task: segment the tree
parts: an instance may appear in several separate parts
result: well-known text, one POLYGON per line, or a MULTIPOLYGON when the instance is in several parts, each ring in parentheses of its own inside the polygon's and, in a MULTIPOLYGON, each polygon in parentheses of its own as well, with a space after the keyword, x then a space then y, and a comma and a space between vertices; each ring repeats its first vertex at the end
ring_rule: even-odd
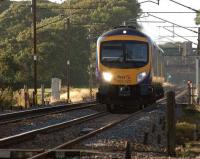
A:
POLYGON ((200 23, 200 13, 197 13, 195 20, 197 25, 199 25, 200 23))
MULTIPOLYGON (((66 63, 67 57, 70 53, 71 65, 71 84, 74 86, 86 86, 88 83, 88 67, 90 63, 95 63, 95 54, 96 39, 104 32, 116 26, 122 25, 123 21, 127 21, 138 17, 140 10, 136 0, 103 0, 99 1, 95 0, 73 0, 70 5, 66 2, 62 4, 57 4, 49 2, 45 0, 37 0, 37 44, 38 66, 38 83, 43 83, 49 86, 52 77, 62 78, 64 85, 66 80, 66 63), (70 17, 70 28, 64 28, 64 19, 60 16, 61 14, 65 17, 70 17), (66 9, 57 9, 59 8, 64 8, 66 9), (71 10, 66 8, 72 8, 71 10)), ((20 87, 24 84, 33 85, 33 66, 32 19, 31 6, 28 4, 24 5, 25 2, 8 2, 4 7, 0 13, 0 57, 9 61, 5 66, 5 61, 0 60, 0 66, 5 67, 6 68, 2 68, 2 78, 5 84, 7 80, 13 82, 8 85, 16 85, 20 87)))

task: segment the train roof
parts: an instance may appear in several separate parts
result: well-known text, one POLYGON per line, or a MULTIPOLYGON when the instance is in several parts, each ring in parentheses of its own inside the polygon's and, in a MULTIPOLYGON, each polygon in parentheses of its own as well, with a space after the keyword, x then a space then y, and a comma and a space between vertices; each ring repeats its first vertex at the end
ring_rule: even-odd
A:
POLYGON ((133 35, 138 36, 145 37, 149 39, 150 39, 148 36, 140 31, 133 27, 127 26, 122 26, 117 28, 116 28, 103 34, 102 37, 117 35, 127 35, 125 34, 129 35, 133 35), (124 32, 125 31, 127 32, 124 32))
POLYGON ((161 51, 163 55, 164 53, 164 52, 150 37, 144 33, 138 30, 134 27, 130 26, 121 26, 116 28, 115 28, 112 30, 105 33, 99 37, 98 41, 103 37, 118 35, 133 35, 142 37, 147 38, 149 43, 150 43, 156 48, 161 51))

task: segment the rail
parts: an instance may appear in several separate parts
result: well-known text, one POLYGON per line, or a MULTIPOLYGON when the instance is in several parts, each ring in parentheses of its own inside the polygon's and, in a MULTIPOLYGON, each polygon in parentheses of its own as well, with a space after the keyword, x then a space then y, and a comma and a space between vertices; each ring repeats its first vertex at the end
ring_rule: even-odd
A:
POLYGON ((5 148, 6 146, 10 146, 18 143, 18 142, 22 143, 24 141, 29 140, 37 136, 38 134, 51 132, 66 128, 67 127, 84 122, 90 120, 103 116, 107 115, 109 113, 105 112, 99 112, 101 113, 97 113, 84 116, 79 118, 73 119, 69 121, 64 122, 41 128, 19 134, 7 137, 0 139, 0 148, 5 148))
POLYGON ((143 110, 140 110, 127 116, 128 117, 125 117, 119 120, 106 125, 91 132, 85 135, 83 135, 77 138, 73 139, 72 140, 58 146, 50 150, 48 150, 44 152, 29 158, 30 159, 41 159, 51 157, 53 156, 55 152, 61 149, 66 149, 70 147, 75 144, 77 144, 83 141, 84 140, 94 136, 95 135, 104 131, 121 123, 126 120, 130 119, 131 117, 135 117, 135 120, 137 120, 137 116, 141 115, 143 113, 152 109, 156 108, 155 104, 154 106, 153 104, 152 106, 144 108, 143 110))
POLYGON ((0 125, 7 124, 7 123, 16 122, 27 119, 39 117, 45 115, 54 114, 64 112, 70 111, 78 109, 83 109, 95 106, 96 104, 96 102, 89 102, 85 103, 78 103, 74 104, 60 105, 42 108, 33 109, 29 110, 15 112, 11 113, 8 113, 0 115, 0 125))

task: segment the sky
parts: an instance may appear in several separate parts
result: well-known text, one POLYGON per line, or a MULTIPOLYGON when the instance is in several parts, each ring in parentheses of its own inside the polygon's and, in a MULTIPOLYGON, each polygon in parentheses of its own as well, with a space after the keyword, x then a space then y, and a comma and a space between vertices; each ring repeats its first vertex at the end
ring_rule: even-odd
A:
MULTIPOLYGON (((144 32, 154 39, 157 43, 171 42, 176 41, 186 41, 188 40, 193 42, 193 43, 197 43, 197 33, 195 33, 179 27, 174 27, 174 29, 172 28, 173 25, 169 23, 164 23, 160 20, 150 16, 148 17, 142 18, 138 20, 140 25, 142 26, 144 32), (158 21, 163 23, 152 23, 148 21, 158 21), (186 39, 181 38, 176 36, 175 34, 177 34, 184 37, 186 39), (193 37, 185 37, 183 36, 195 36, 193 37), (167 26, 165 30, 163 27, 163 26, 167 26), (172 31, 174 30, 174 34, 170 32, 171 31, 172 31), (168 31, 166 29, 170 30, 168 31)), ((144 12, 193 12, 193 11, 189 9, 179 5, 169 0, 160 0, 160 1, 159 5, 150 2, 142 3, 140 2, 148 1, 146 0, 138 0, 138 2, 141 3, 141 8, 144 12)), ((166 14, 162 13, 156 14, 158 13, 153 13, 151 14, 169 21, 185 27, 198 27, 195 23, 195 21, 196 13, 164 13, 166 14)), ((174 0, 184 5, 188 6, 197 10, 200 10, 200 0, 174 0)), ((53 0, 51 1, 57 2, 61 2, 64 0, 53 0)), ((198 31, 198 28, 189 28, 195 31, 198 31)), ((157 0, 156 0, 152 0, 150 1, 157 2, 157 0)), ((193 44, 194 48, 195 47, 197 45, 193 44)), ((145 16, 147 15, 143 15, 141 16, 145 16)))
MULTIPOLYGON (((151 37, 158 43, 170 42, 177 41, 185 41, 189 40, 193 42, 193 43, 197 43, 197 33, 194 33, 185 29, 183 29, 179 27, 174 27, 174 33, 179 35, 182 36, 195 36, 193 37, 184 37, 187 39, 185 39, 178 37, 174 37, 173 39, 173 33, 170 32, 166 30, 167 29, 171 31, 173 31, 172 24, 168 23, 164 23, 160 20, 149 16, 144 18, 141 18, 137 21, 142 21, 138 23, 142 26, 144 32, 151 37), (152 23, 148 21, 159 21, 159 23, 152 23), (165 28, 164 30, 163 26, 170 26, 165 28)), ((169 0, 160 0, 160 4, 159 5, 150 2, 142 3, 140 2, 149 1, 157 2, 159 0, 138 0, 139 3, 141 3, 141 9, 145 12, 192 12, 192 10, 188 9, 173 2, 169 0)), ((151 14, 156 16, 185 27, 198 27, 195 23, 194 18, 195 20, 196 14, 194 13, 180 13, 182 14, 173 13, 161 14, 153 13, 151 14)), ((200 11, 200 0, 174 0, 180 3, 200 11)), ((49 1, 60 3, 66 0, 51 0, 49 1)), ((198 31, 198 28, 189 28, 195 31, 198 31)), ((148 14, 144 14, 141 16, 145 16, 148 14)), ((192 46, 196 47, 196 44, 192 46)))
MULTIPOLYGON (((159 43, 161 43, 169 41, 186 41, 185 39, 179 38, 173 38, 169 37, 163 38, 163 36, 173 36, 173 33, 170 32, 166 30, 162 27, 160 26, 171 26, 169 27, 164 27, 167 29, 171 31, 173 31, 172 24, 168 23, 150 23, 141 22, 143 23, 139 23, 143 26, 143 30, 155 40, 159 43)), ((141 4, 141 9, 142 7, 143 12, 192 12, 192 10, 188 9, 177 4, 169 0, 160 0, 160 4, 158 5, 154 3, 147 2, 141 4)), ((194 13, 184 13, 179 14, 175 13, 171 14, 167 13, 168 14, 163 14, 151 13, 156 16, 185 27, 198 27, 195 23, 194 18, 195 20, 196 14, 194 13)), ((196 36, 194 37, 184 37, 191 41, 195 43, 197 43, 197 33, 192 32, 178 27, 174 27, 174 32, 179 35, 184 36, 196 36)), ((190 7, 195 9, 200 10, 200 0, 174 0, 176 1, 190 7)), ((144 21, 158 21, 162 22, 161 20, 151 17, 145 17, 147 18, 142 18, 139 20, 144 21)), ((195 31, 198 31, 198 28, 189 28, 195 31)), ((138 0, 138 2, 142 2, 145 0, 138 0)), ((157 2, 157 0, 153 0, 151 1, 157 2)))

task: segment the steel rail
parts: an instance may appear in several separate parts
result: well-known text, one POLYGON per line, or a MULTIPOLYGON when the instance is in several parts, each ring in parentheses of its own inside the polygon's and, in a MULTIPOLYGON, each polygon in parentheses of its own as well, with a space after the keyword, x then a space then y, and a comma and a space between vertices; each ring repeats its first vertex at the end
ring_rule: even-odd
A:
POLYGON ((145 112, 155 108, 157 107, 154 105, 150 106, 152 107, 147 107, 142 110, 136 111, 138 112, 133 113, 126 117, 124 117, 121 119, 114 122, 108 124, 89 133, 85 135, 83 135, 77 138, 73 139, 72 140, 58 146, 52 149, 48 150, 44 152, 29 158, 27 159, 41 159, 48 158, 48 157, 53 155, 54 152, 60 149, 65 149, 72 146, 72 145, 82 142, 84 140, 94 136, 95 135, 104 131, 118 124, 119 124, 124 121, 130 119, 128 118, 135 117, 137 120, 137 116, 140 115, 142 114, 140 113, 145 113, 145 112))
POLYGON ((108 114, 107 112, 99 112, 101 113, 96 113, 88 115, 78 118, 73 119, 69 121, 64 122, 56 124, 41 128, 26 132, 11 136, 0 139, 0 148, 4 148, 10 146, 11 146, 20 142, 21 144, 24 141, 29 140, 35 137, 39 134, 49 133, 54 132, 58 130, 64 129, 64 128, 76 125, 86 121, 98 118, 104 116, 108 114))
POLYGON ((22 120, 34 118, 44 116, 42 115, 47 115, 60 113, 75 110, 80 109, 84 109, 96 106, 98 104, 94 102, 89 102, 87 103, 79 103, 73 104, 61 105, 53 106, 42 108, 38 108, 29 110, 21 111, 10 113, 8 113, 0 115, 0 125, 22 121, 22 120))

